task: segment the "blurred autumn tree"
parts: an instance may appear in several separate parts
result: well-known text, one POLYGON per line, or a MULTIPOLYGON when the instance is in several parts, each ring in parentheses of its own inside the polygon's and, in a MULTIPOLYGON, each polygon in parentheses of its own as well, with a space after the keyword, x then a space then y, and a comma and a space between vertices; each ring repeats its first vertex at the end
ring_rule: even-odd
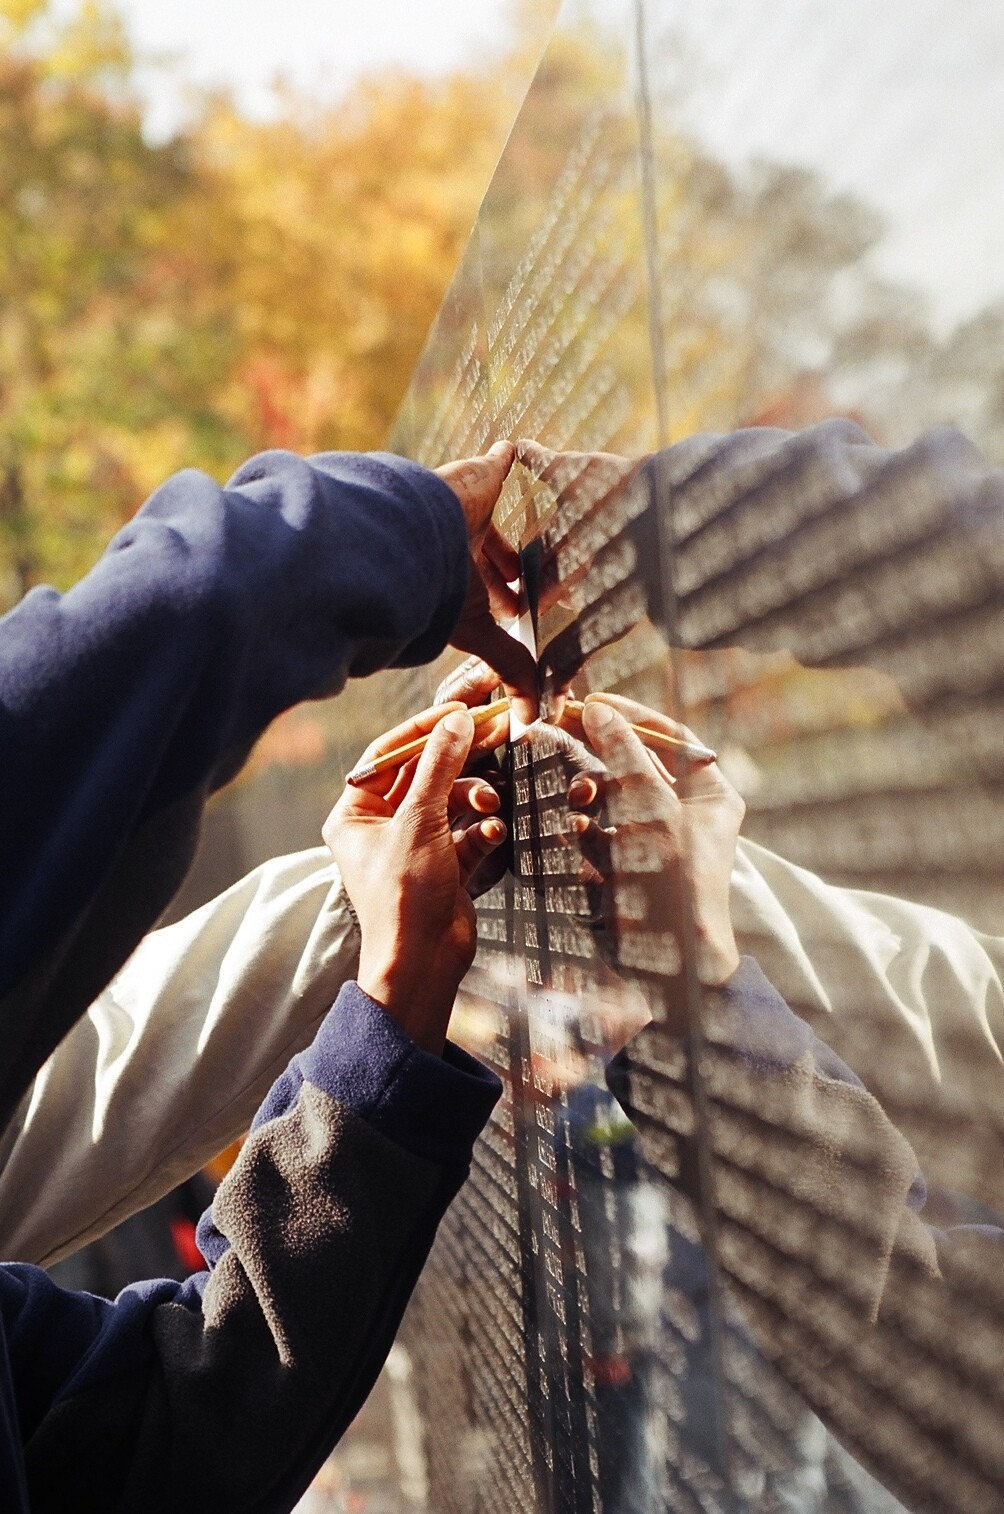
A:
POLYGON ((0 53, 0 505, 9 578, 7 597, 16 597, 41 576, 70 580, 83 570, 120 520, 132 512, 152 474, 170 466, 194 438, 199 458, 219 463, 235 450, 235 438, 203 397, 226 372, 232 322, 218 298, 208 320, 199 251, 185 246, 177 232, 196 183, 183 142, 155 148, 143 141, 138 110, 125 93, 130 60, 121 29, 111 15, 89 5, 68 26, 48 28, 44 4, 4 0, 0 13, 7 32, 0 53), (45 51, 26 46, 45 28, 45 51))
POLYGON ((491 71, 491 88, 472 73, 430 83, 398 74, 364 82, 334 107, 285 98, 278 121, 247 123, 225 97, 208 101, 192 126, 163 146, 146 141, 132 82, 134 61, 116 12, 100 0, 85 0, 68 22, 57 18, 48 0, 0 0, 0 609, 42 579, 64 587, 87 569, 109 537, 159 481, 179 466, 200 465, 222 479, 245 456, 268 445, 310 449, 381 446, 463 246, 512 116, 551 0, 523 0, 515 55, 491 71))
POLYGON ((250 427, 255 441, 309 451, 325 447, 371 448, 382 443, 472 225, 497 152, 497 104, 475 80, 457 77, 435 86, 399 75, 362 84, 338 108, 321 113, 298 110, 294 100, 279 122, 249 125, 225 101, 210 109, 195 140, 198 169, 207 181, 215 181, 214 212, 205 225, 206 248, 213 259, 225 259, 228 246, 242 249, 229 285, 238 312, 241 352, 225 402, 228 412, 250 427))

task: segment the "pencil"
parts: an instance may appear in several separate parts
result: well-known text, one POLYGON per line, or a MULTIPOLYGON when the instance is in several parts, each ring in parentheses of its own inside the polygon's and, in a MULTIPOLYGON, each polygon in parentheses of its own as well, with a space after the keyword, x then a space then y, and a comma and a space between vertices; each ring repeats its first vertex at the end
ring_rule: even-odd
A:
MULTIPOLYGON (((705 766, 717 761, 717 754, 711 749, 699 743, 672 736, 643 725, 632 724, 631 728, 638 735, 645 745, 666 750, 684 757, 695 766, 705 766)), ((584 702, 568 698, 565 703, 565 709, 580 718, 585 707, 584 702)))
MULTIPOLYGON (((373 777, 401 766, 423 751, 430 737, 430 732, 355 769, 347 775, 345 782, 357 786, 373 777)), ((509 697, 503 697, 487 705, 475 708, 470 711, 476 727, 509 710, 510 702, 509 697)))

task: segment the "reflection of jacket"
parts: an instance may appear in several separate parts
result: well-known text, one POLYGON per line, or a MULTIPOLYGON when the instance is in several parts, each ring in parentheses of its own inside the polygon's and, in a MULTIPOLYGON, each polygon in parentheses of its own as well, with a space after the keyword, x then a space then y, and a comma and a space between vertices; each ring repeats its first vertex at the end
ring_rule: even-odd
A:
POLYGON ((713 1201, 699 1182, 685 1059, 667 1029, 655 1022, 644 1029, 607 1069, 610 1086, 639 1129, 646 1159, 703 1206, 714 1203, 719 1261, 763 1350, 827 1423, 911 1507, 942 1512, 998 1510, 1004 1487, 999 1428, 1004 1408, 1000 1375, 983 1373, 979 1356, 1001 1349, 1003 1228, 987 1223, 940 1229, 924 1221, 925 1185, 911 1147, 856 1076, 790 1009, 751 959, 747 958, 725 989, 707 994, 703 1078, 709 1101, 707 1133, 713 1164, 713 1201), (925 1447, 916 1452, 908 1427, 919 1424, 925 1447))
MULTIPOLYGON (((758 712, 765 746, 763 789, 754 795, 746 831, 757 825, 773 851, 800 857, 824 874, 859 878, 864 887, 833 890, 807 869, 791 867, 751 841, 741 841, 731 903, 740 949, 754 956, 784 997, 867 1083, 918 1151, 928 1179, 1004 1208, 1004 945, 943 913, 869 893, 877 883, 899 893, 904 877, 963 880, 997 930, 999 888, 992 851, 999 831, 1000 742, 996 739, 1004 623, 1004 475, 957 429, 933 427, 902 448, 879 446, 853 421, 835 417, 795 433, 766 427, 689 437, 653 457, 641 473, 654 504, 636 524, 651 532, 671 516, 673 532, 674 637, 699 652, 779 653, 807 668, 830 670, 796 682, 810 701, 844 697, 864 701, 847 726, 828 733, 793 712, 801 738, 785 749, 791 714, 768 696, 758 712)), ((637 555, 653 612, 665 612, 659 555, 651 548, 637 555)))
POLYGON ((989 936, 946 912, 869 890, 837 887, 750 841, 740 838, 731 891, 731 914, 740 951, 754 957, 787 1004, 854 1069, 919 1154, 927 1180, 941 1188, 966 1192, 1004 1213, 1004 936, 989 936))
MULTIPOLYGON (((167 899, 188 857, 203 797, 281 707, 392 660, 418 662, 439 652, 462 602, 467 536, 454 496, 428 473, 397 460, 333 455, 310 463, 279 454, 253 460, 223 492, 198 474, 180 475, 154 497, 86 579, 65 597, 37 590, 0 624, 0 761, 5 849, 1 913, 5 1113, 60 1035, 117 968, 167 899)), ((112 1303, 58 1289, 38 1267, 13 1263, 0 1269, 0 1482, 4 1509, 63 1509, 288 1508, 363 1399, 385 1353, 443 1210, 465 1174, 472 1143, 499 1092, 496 1080, 455 1049, 438 1059, 419 1051, 354 984, 346 984, 311 1044, 273 1085, 240 1158, 198 1228, 207 1268, 184 1283, 140 1283, 112 1303)))

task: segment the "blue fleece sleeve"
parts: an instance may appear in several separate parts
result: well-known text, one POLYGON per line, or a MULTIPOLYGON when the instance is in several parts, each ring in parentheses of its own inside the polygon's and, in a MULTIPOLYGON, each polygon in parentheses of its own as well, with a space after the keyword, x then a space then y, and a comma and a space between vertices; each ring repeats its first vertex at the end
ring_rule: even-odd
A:
MULTIPOLYGON (((37 588, 0 622, 0 821, 4 858, 0 878, 0 998, 41 969, 72 933, 133 839, 160 815, 182 811, 190 833, 206 792, 229 774, 272 718, 299 700, 337 691, 347 677, 434 658, 446 643, 464 600, 468 558, 465 522, 457 497, 434 473, 392 455, 329 454, 305 460, 283 452, 251 459, 224 488, 193 471, 166 482, 113 541, 94 569, 67 594, 37 588)), ((100 966, 113 972, 164 907, 178 877, 141 909, 115 959, 100 966)))
MULTIPOLYGON (((714 1018, 713 1040, 735 1060, 736 1066, 763 1076, 766 1088, 773 1079, 779 1084, 797 1064, 810 1070, 814 1078, 864 1092, 864 1084, 846 1063, 792 1010, 752 957, 744 956, 729 981, 713 992, 714 1018)), ((630 1107, 631 1047, 613 1057, 607 1069, 607 1085, 626 1109, 630 1107)), ((922 1209, 927 1195, 925 1179, 918 1166, 905 1200, 911 1209, 922 1209)))
POLYGON ((128 1287, 114 1302, 60 1289, 37 1266, 0 1266, 0 1304, 32 1496, 39 1508, 64 1508, 82 1474, 107 1509, 168 1509, 194 1495, 210 1507, 215 1484, 241 1508, 254 1488, 254 1508, 289 1508, 366 1396, 391 1343, 443 1212, 467 1174, 473 1143, 502 1091, 497 1077, 456 1047, 439 1059, 417 1048, 357 985, 347 984, 308 1050, 295 1058, 264 1103, 240 1160, 200 1223, 198 1235, 209 1268, 180 1283, 155 1279, 128 1287))
MULTIPOLYGON (((295 1056, 267 1095, 252 1124, 252 1132, 281 1116, 295 1103, 305 1081, 323 1092, 404 1150, 453 1174, 466 1173, 473 1144, 503 1092, 497 1075, 449 1041, 441 1058, 422 1049, 352 980, 343 985, 333 1007, 305 1051, 295 1056)), ((226 1246, 209 1209, 204 1213, 197 1229, 197 1243, 207 1261, 216 1263, 226 1246)))

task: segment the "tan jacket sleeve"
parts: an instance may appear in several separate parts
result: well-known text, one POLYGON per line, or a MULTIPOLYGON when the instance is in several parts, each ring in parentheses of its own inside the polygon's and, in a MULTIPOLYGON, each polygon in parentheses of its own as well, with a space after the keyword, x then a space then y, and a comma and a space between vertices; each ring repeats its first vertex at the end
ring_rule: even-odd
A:
POLYGON ((304 1048, 358 962, 358 927, 329 852, 320 848, 268 862, 186 918, 147 936, 121 971, 45 1064, 2 1139, 0 1179, 0 1254, 9 1259, 49 1263, 74 1251, 166 1193, 246 1129, 266 1092, 294 1053, 304 1048))
POLYGON ((889 1119, 911 1144, 929 1183, 970 1195, 1000 1210, 1004 1198, 1004 937, 992 937, 939 910, 875 892, 837 887, 748 840, 740 839, 731 890, 732 914, 740 952, 753 956, 785 1001, 862 1079, 889 1119))

